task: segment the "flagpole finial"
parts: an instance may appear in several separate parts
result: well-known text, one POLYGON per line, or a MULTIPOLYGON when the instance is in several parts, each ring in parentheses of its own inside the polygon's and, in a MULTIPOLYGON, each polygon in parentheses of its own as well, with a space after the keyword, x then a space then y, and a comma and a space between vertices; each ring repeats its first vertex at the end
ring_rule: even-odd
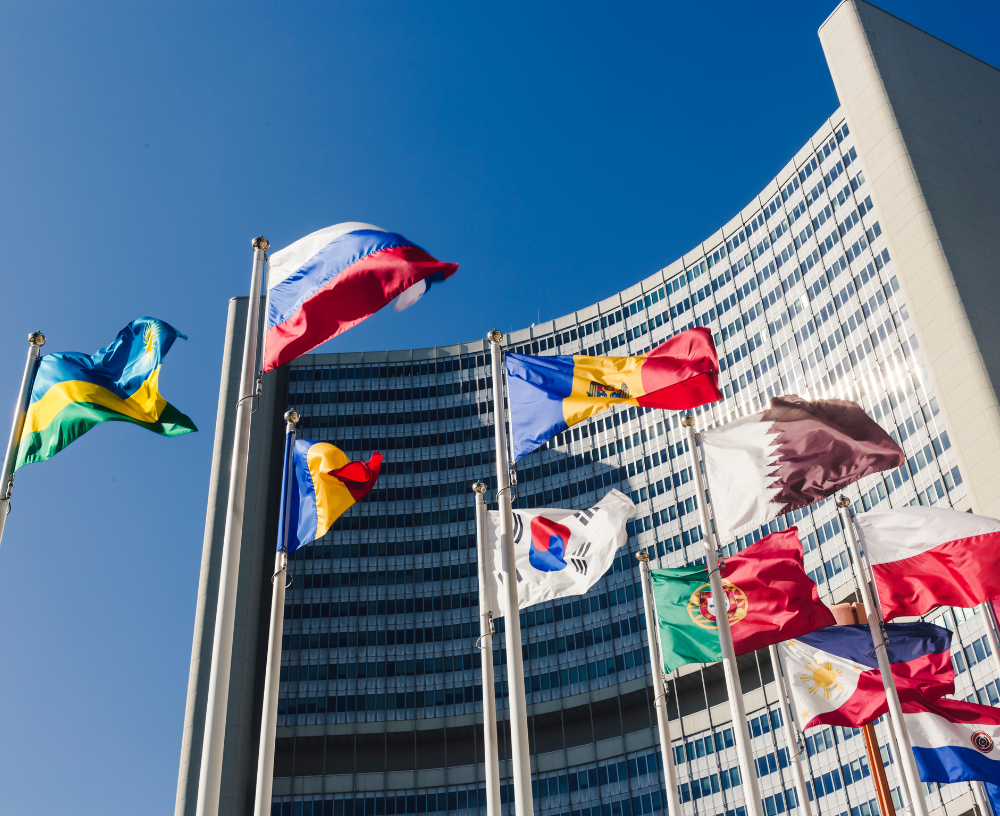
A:
POLYGON ((689 414, 682 417, 681 422, 682 426, 687 427, 693 427, 695 423, 695 419, 694 416, 689 414))
POLYGON ((649 555, 644 551, 640 551, 635 554, 636 560, 640 562, 649 562, 649 555))
POLYGON ((46 341, 44 334, 39 331, 31 333, 28 337, 28 343, 39 348, 44 345, 46 341))
POLYGON ((482 482, 477 482, 472 485, 472 489, 474 493, 480 494, 484 494, 486 491, 486 485, 482 482))
POLYGON ((269 241, 263 236, 261 235, 256 238, 252 240, 252 247, 256 250, 258 249, 266 252, 269 247, 269 241))
POLYGON ((285 421, 293 424, 297 424, 299 422, 300 418, 299 414, 294 411, 287 411, 284 415, 285 421))
POLYGON ((842 508, 846 508, 850 506, 851 502, 850 498, 846 497, 845 495, 841 495, 837 501, 837 506, 842 508))
POLYGON ((503 335, 498 329, 493 329, 488 333, 487 338, 489 342, 494 344, 498 344, 502 343, 503 339, 503 335))

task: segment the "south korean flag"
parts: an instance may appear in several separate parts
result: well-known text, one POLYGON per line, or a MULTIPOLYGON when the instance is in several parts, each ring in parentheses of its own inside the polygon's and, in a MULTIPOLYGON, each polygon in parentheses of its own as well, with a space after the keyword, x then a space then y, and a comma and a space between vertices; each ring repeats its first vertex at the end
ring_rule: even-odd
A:
MULTIPOLYGON (((612 489, 591 509, 580 511, 557 508, 513 511, 513 533, 519 608, 525 608, 544 601, 582 595, 597 582, 612 565, 616 552, 627 540, 626 522, 636 514, 635 504, 620 491, 612 489)), ((500 569, 501 561, 499 512, 493 511, 488 514, 487 529, 494 557, 492 586, 485 588, 487 601, 495 617, 503 616, 503 574, 500 569)))

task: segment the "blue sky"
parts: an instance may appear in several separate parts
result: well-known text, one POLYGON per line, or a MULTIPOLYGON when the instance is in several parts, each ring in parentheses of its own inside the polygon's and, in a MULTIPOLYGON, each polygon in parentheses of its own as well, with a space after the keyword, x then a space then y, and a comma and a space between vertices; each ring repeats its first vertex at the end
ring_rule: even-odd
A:
MULTIPOLYGON (((174 346, 161 375, 162 393, 199 423, 202 433, 168 440, 123 424, 101 426, 50 461, 20 471, 0 560, 0 810, 13 814, 167 814, 173 811, 227 301, 248 292, 252 237, 262 232, 276 249, 328 224, 358 219, 401 232, 443 260, 460 262, 458 275, 404 315, 381 314, 327 346, 331 350, 405 348, 464 341, 561 315, 605 297, 664 267, 727 221, 757 193, 838 106, 816 33, 835 3, 781 1, 755 4, 341 3, 7 4, 0 30, 2 284, 0 310, 0 407, 14 403, 29 331, 45 331, 49 350, 89 351, 107 344, 130 319, 146 314, 166 319, 191 338, 174 346)), ((994 65, 1000 65, 1000 5, 987 2, 891 1, 884 7, 994 65)))

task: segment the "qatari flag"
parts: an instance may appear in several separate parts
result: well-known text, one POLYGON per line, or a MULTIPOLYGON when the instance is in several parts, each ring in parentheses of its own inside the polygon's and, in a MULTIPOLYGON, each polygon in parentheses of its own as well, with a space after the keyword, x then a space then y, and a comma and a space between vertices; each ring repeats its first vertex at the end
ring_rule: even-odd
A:
POLYGON ((821 500, 865 476, 900 466, 905 458, 902 449, 855 402, 839 400, 808 401, 794 395, 772 398, 769 409, 703 433, 707 477, 712 494, 712 505, 720 543, 726 543, 757 528, 780 515, 821 500))
POLYGON ((1000 599, 1000 520, 942 508, 914 506, 860 514, 856 517, 866 555, 871 565, 885 621, 896 617, 921 615, 938 606, 973 607, 984 602, 1000 599))

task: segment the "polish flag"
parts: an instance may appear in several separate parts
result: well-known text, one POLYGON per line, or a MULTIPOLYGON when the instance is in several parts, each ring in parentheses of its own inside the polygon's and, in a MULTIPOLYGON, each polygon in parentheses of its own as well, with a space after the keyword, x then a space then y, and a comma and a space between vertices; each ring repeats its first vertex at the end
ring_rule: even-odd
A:
POLYGON ((919 616, 939 606, 973 607, 983 602, 1000 599, 1000 521, 949 509, 915 506, 860 514, 856 518, 865 551, 873 572, 885 621, 900 616, 919 616))

